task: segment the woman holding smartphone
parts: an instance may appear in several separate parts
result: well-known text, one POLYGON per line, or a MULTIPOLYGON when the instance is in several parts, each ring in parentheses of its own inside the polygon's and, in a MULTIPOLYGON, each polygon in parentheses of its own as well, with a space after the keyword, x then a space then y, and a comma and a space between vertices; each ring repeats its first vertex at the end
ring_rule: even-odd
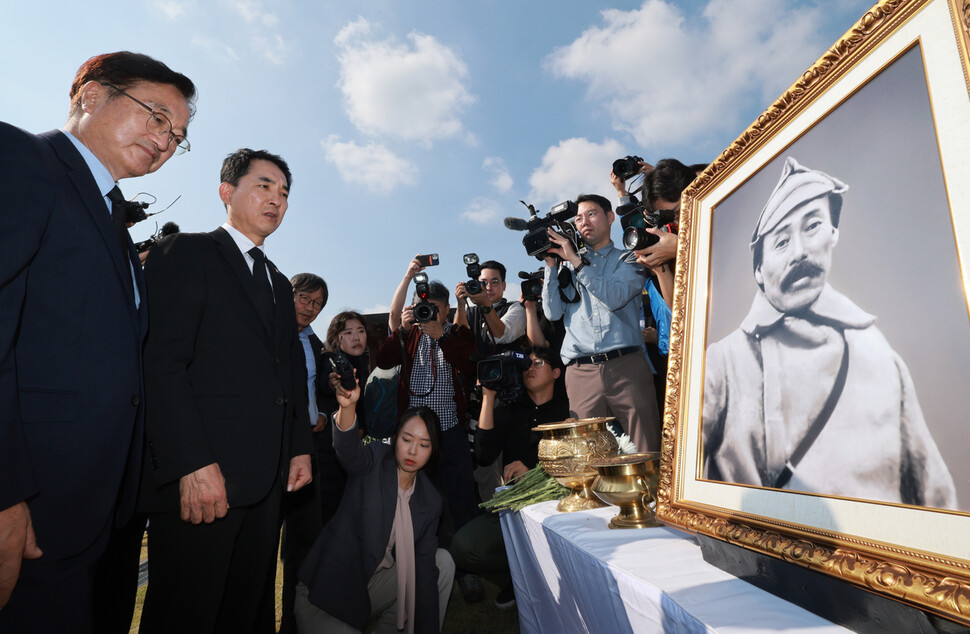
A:
POLYGON ((436 533, 444 501, 425 471, 436 468, 440 439, 440 425, 437 415, 428 407, 410 408, 401 415, 390 446, 377 442, 363 446, 356 429, 355 406, 360 396, 360 385, 349 392, 338 385, 336 390, 339 409, 333 427, 333 446, 349 477, 340 506, 315 543, 300 570, 295 612, 299 632, 305 634, 371 631, 439 632, 452 586, 455 565, 447 551, 438 548, 436 533))

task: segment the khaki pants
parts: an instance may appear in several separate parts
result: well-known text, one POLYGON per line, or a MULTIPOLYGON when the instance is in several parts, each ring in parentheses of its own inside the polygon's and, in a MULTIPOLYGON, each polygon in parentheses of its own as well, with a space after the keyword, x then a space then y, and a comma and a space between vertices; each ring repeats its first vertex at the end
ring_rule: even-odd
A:
MULTIPOLYGON (((377 571, 368 582, 368 592, 371 604, 371 616, 365 628, 365 632, 399 632, 396 628, 397 576, 396 564, 388 568, 377 571)), ((359 633, 360 631, 322 610, 308 600, 308 587, 301 582, 296 586, 295 613, 298 632, 302 634, 344 634, 359 633)), ((439 631, 444 620, 454 578, 455 566, 450 554, 446 550, 438 548, 436 555, 436 564, 439 570, 438 581, 439 603, 439 631)))
POLYGON ((652 374, 643 353, 632 353, 598 364, 571 365, 567 367, 565 380, 571 415, 578 418, 603 417, 613 416, 641 452, 660 450, 660 423, 652 374))

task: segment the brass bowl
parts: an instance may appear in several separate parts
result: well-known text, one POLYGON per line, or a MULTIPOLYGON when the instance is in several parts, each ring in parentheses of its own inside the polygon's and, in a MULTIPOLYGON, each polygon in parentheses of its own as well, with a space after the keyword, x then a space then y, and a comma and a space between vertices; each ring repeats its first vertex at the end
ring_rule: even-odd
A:
POLYGON ((561 500, 557 508, 562 512, 570 512, 607 506, 592 493, 590 487, 598 473, 588 465, 591 460, 599 460, 616 454, 618 450, 616 439, 605 425, 613 418, 594 418, 590 419, 568 419, 562 422, 540 425, 532 429, 543 434, 538 447, 538 456, 546 472, 563 485, 571 490, 571 494, 561 500))
POLYGON ((619 455, 593 462, 589 465, 599 473, 592 484, 592 490, 596 496, 606 503, 619 507, 620 511, 609 523, 609 528, 640 528, 660 526, 650 505, 655 498, 660 452, 649 452, 619 455))

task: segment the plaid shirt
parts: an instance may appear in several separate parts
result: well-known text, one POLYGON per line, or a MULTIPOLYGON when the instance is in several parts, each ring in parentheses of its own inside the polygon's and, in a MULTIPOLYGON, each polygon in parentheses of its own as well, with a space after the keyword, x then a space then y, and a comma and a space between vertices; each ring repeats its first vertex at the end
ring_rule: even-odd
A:
MULTIPOLYGON (((459 424, 455 399, 455 392, 452 376, 452 366, 445 358, 443 351, 436 341, 427 335, 422 333, 419 339, 411 370, 409 407, 428 406, 437 413, 440 419, 442 432, 448 430, 459 424)), ((445 324, 445 333, 450 332, 452 324, 445 324)))
POLYGON ((465 386, 474 383, 476 364, 470 358, 476 352, 474 336, 467 327, 449 324, 445 326, 448 335, 439 343, 432 340, 415 327, 406 334, 396 329, 381 346, 376 355, 378 367, 388 369, 403 364, 398 392, 398 409, 400 413, 413 404, 430 406, 439 416, 444 431, 464 421, 467 411, 467 390, 465 386), (435 374, 430 371, 433 359, 435 374), (412 391, 422 396, 411 396, 412 391), (402 337, 404 350, 402 355, 402 337))

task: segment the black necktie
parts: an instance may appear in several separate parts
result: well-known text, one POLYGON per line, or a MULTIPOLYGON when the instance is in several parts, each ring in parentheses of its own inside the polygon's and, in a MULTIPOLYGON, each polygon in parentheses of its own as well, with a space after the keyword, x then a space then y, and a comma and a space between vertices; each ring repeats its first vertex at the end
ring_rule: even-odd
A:
POLYGON ((116 186, 108 192, 107 196, 112 203, 112 218, 114 227, 118 238, 123 260, 129 262, 128 241, 128 231, 126 223, 127 217, 127 208, 128 204, 118 186, 116 186))
POLYGON ((258 247, 254 247, 247 252, 254 261, 253 274, 254 284, 256 291, 257 306, 265 323, 268 325, 273 325, 273 316, 275 303, 273 297, 273 289, 268 275, 265 255, 258 247))

